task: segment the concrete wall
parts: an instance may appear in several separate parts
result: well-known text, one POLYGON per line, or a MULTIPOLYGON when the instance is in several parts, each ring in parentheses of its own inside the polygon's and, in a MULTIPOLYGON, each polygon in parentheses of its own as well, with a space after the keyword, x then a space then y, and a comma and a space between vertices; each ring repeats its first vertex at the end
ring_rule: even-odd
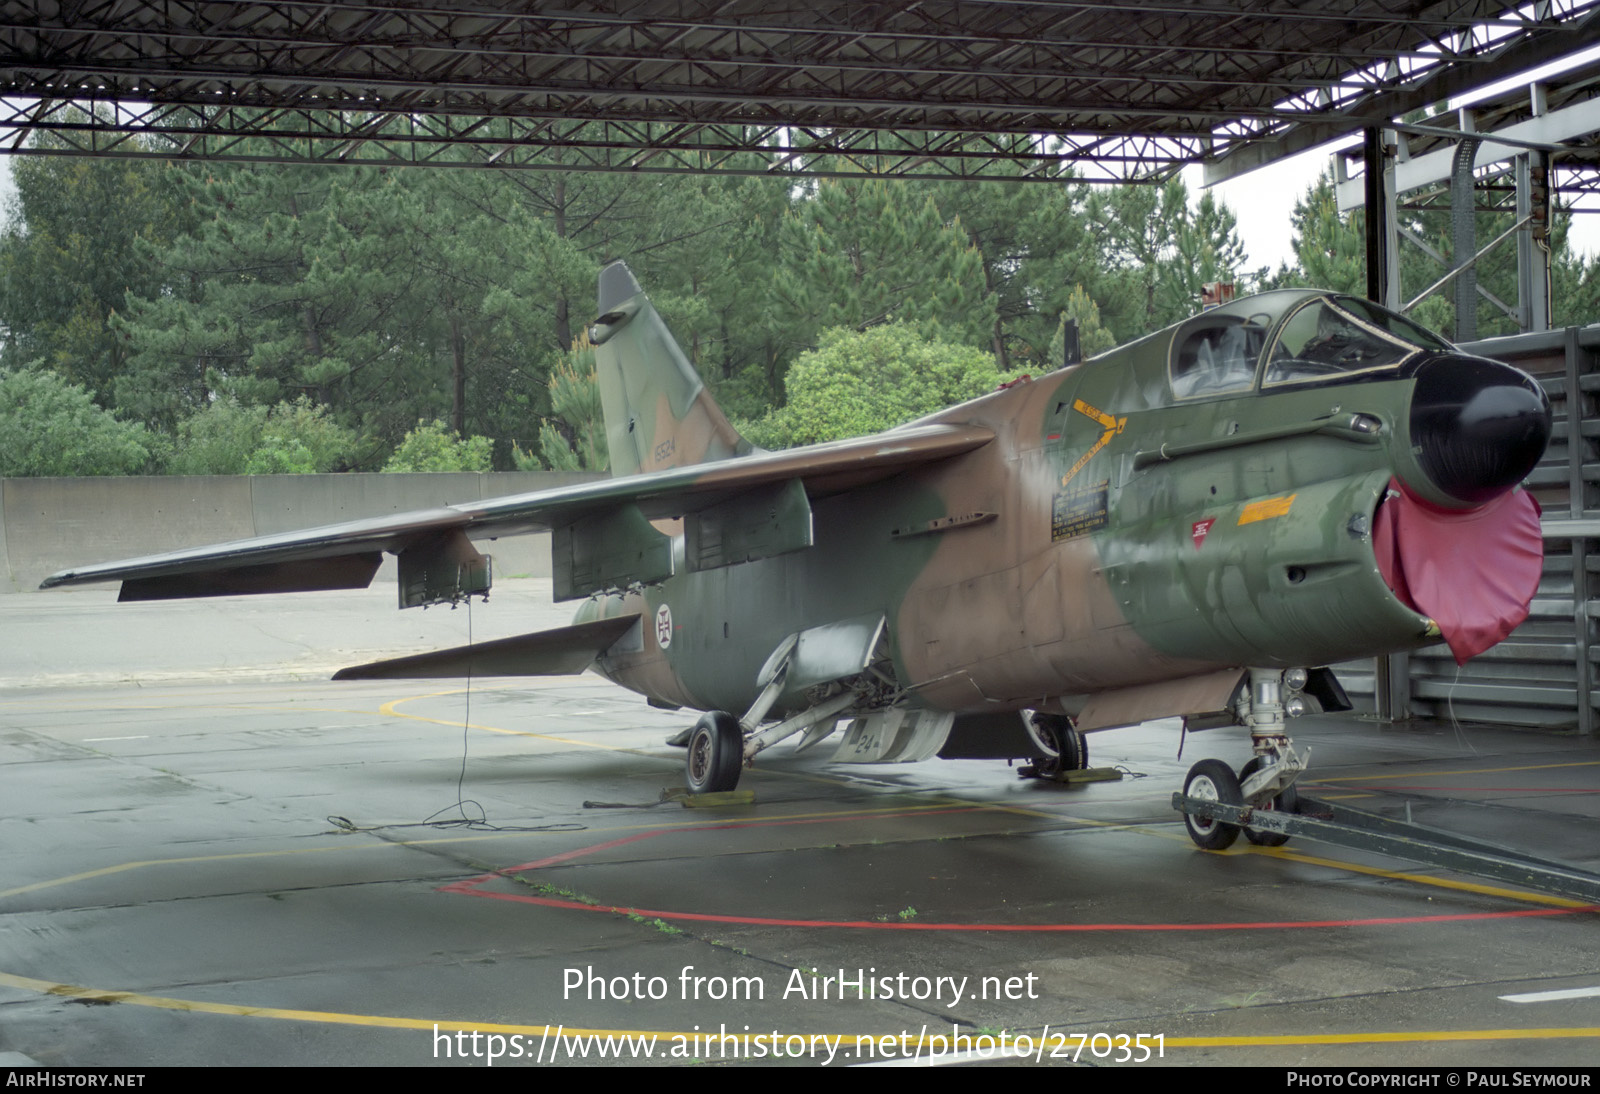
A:
MULTIPOLYGON (((33 591, 45 576, 67 567, 110 561, 369 517, 547 489, 604 476, 548 472, 380 474, 0 479, 0 592, 33 591)), ((494 556, 496 575, 549 576, 548 535, 531 535, 479 541, 479 548, 494 556)), ((393 559, 388 559, 378 581, 392 576, 393 559)))

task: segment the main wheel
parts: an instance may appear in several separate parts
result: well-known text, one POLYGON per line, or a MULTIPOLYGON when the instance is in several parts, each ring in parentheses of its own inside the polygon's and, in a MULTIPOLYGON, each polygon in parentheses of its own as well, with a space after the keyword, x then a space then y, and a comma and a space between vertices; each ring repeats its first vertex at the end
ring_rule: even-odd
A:
POLYGON ((1034 714, 1032 721, 1036 730, 1035 737, 1054 754, 1036 764, 1039 777, 1058 779, 1066 772, 1086 769, 1089 765, 1086 736, 1074 727, 1070 719, 1062 715, 1034 714))
MULTIPOLYGON (((1256 806, 1257 810, 1263 810, 1290 813, 1298 813, 1298 798, 1296 788, 1292 784, 1266 805, 1256 806)), ((1286 834, 1273 832, 1259 831, 1246 827, 1243 833, 1251 843, 1265 847, 1277 847, 1286 844, 1290 837, 1286 834)), ((1264 764, 1263 757, 1256 756, 1246 763, 1239 773, 1239 780, 1241 784, 1264 764)))
POLYGON ((699 794, 733 790, 739 781, 743 760, 743 736, 737 720, 727 712, 713 711, 703 715, 691 730, 686 761, 687 787, 692 794, 699 794))
MULTIPOLYGON (((1184 797, 1236 806, 1242 805, 1242 795, 1238 778, 1223 760, 1208 759, 1197 762, 1189 771, 1184 786, 1184 797)), ((1240 831, 1239 827, 1213 819, 1207 819, 1185 812, 1184 819, 1186 828, 1193 842, 1204 850, 1223 850, 1235 843, 1240 831)))

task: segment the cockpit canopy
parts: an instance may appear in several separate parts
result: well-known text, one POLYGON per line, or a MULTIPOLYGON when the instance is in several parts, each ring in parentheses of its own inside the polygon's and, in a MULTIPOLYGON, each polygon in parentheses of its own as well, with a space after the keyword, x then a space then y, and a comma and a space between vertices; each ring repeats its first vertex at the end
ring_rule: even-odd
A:
POLYGON ((1180 326, 1171 343, 1169 374, 1174 395, 1181 400, 1248 391, 1259 385, 1263 388, 1328 380, 1354 374, 1396 368, 1420 353, 1450 351, 1449 343, 1409 320, 1358 297, 1310 290, 1279 290, 1245 298, 1204 313, 1180 326))

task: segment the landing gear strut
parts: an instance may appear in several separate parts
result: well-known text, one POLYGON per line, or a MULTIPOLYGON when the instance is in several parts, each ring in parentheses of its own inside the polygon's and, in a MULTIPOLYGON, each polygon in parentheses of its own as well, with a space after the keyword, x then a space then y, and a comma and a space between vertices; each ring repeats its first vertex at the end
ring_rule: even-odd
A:
MULTIPOLYGON (((1257 811, 1272 811, 1293 814, 1298 812, 1299 806, 1298 793, 1294 785, 1290 785, 1267 803, 1256 806, 1257 811)), ((1277 847, 1286 844, 1290 837, 1286 834, 1246 828, 1245 833, 1247 839, 1256 846, 1277 847)), ((1240 783, 1245 783, 1266 764, 1262 756, 1257 756, 1249 760, 1239 772, 1240 783)))

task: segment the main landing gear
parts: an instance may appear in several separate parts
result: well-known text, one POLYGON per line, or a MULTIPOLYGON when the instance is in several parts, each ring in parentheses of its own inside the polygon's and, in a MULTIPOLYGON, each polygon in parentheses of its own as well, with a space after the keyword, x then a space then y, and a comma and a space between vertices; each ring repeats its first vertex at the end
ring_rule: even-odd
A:
POLYGON ((1089 766, 1087 740, 1085 734, 1074 726, 1071 717, 1037 712, 1031 718, 1032 735, 1048 755, 1018 772, 1025 777, 1064 781, 1069 772, 1086 770, 1089 766))
POLYGON ((733 790, 737 785, 743 763, 743 735, 736 719, 726 712, 714 711, 702 715, 690 733, 686 763, 687 787, 693 795, 733 790))
POLYGON ((881 710, 892 706, 897 690, 888 658, 884 619, 881 615, 848 620, 790 635, 770 656, 755 680, 760 690, 750 707, 740 717, 726 711, 711 711, 702 716, 689 735, 686 762, 687 787, 693 795, 735 790, 743 768, 769 747, 801 733, 800 750, 825 740, 848 709, 881 710), (802 669, 814 675, 796 681, 789 676, 802 636, 819 634, 823 651, 802 669), (808 705, 790 716, 768 723, 768 716, 784 693, 803 696, 808 705))
POLYGON ((1309 753, 1303 758, 1295 753, 1286 732, 1286 717, 1300 713, 1305 707, 1300 695, 1308 680, 1305 670, 1250 669, 1248 692, 1240 702, 1239 714, 1251 732, 1254 755, 1236 774, 1221 760, 1209 759, 1196 762, 1185 777, 1183 797, 1191 799, 1194 811, 1184 810, 1185 827, 1193 843, 1205 850, 1223 850, 1233 845, 1242 830, 1251 843, 1270 848, 1286 844, 1290 836, 1279 831, 1225 822, 1204 807, 1208 802, 1235 808, 1248 807, 1247 818, 1259 813, 1297 813, 1298 795, 1293 782, 1304 772, 1309 753))
POLYGON ((765 749, 796 734, 814 731, 814 735, 802 741, 802 747, 826 736, 841 714, 859 700, 857 692, 847 689, 824 699, 807 710, 762 729, 751 730, 770 707, 770 700, 758 699, 756 705, 742 719, 724 711, 711 711, 702 716, 690 732, 686 760, 686 781, 689 790, 693 795, 735 790, 744 766, 765 749))

